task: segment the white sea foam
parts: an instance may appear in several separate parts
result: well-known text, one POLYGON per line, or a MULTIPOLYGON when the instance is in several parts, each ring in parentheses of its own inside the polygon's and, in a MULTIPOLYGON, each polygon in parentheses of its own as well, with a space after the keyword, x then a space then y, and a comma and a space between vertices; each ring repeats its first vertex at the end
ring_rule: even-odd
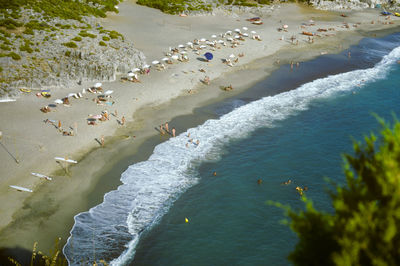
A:
POLYGON ((243 138, 258 128, 265 127, 272 127, 276 121, 284 119, 301 111, 306 110, 312 101, 331 97, 341 92, 360 89, 360 85, 384 78, 400 57, 400 48, 399 46, 372 68, 363 70, 357 70, 320 79, 303 85, 296 89, 273 96, 264 98, 239 107, 215 120, 208 120, 204 124, 192 129, 157 146, 148 160, 130 166, 122 175, 121 180, 123 185, 105 195, 103 203, 75 216, 75 223, 71 231, 71 235, 64 249, 64 253, 71 265, 85 264, 89 262, 93 262, 94 258, 110 261, 112 265, 123 265, 134 256, 136 246, 140 238, 141 233, 156 224, 177 198, 186 190, 197 182, 196 171, 198 165, 203 162, 217 159, 220 155, 222 147, 233 139, 243 138), (194 142, 189 142, 188 133, 194 142), (199 139, 199 145, 194 144, 199 139))

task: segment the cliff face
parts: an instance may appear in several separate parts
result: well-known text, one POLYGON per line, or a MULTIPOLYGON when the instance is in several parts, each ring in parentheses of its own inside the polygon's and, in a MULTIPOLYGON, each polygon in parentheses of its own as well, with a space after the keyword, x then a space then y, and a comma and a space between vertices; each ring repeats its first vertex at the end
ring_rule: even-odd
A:
POLYGON ((0 66, 2 70, 0 74, 0 95, 16 95, 21 87, 40 89, 48 87, 65 87, 75 84, 79 81, 114 81, 118 73, 125 73, 136 67, 142 67, 145 63, 145 57, 143 53, 134 48, 132 44, 124 40, 123 36, 116 32, 106 30, 96 23, 94 18, 86 18, 81 22, 73 20, 62 20, 58 18, 43 20, 41 13, 36 13, 31 10, 24 10, 21 19, 34 17, 38 24, 45 22, 48 28, 41 30, 34 30, 34 34, 25 34, 19 29, 6 32, 7 42, 11 44, 12 52, 18 55, 4 54, 0 59, 0 66))
POLYGON ((397 7, 398 9, 399 5, 395 2, 397 1, 377 0, 335 0, 331 1, 323 0, 311 0, 311 3, 315 8, 325 10, 345 10, 343 9, 352 10, 358 10, 368 8, 375 8, 377 4, 382 5, 397 7))

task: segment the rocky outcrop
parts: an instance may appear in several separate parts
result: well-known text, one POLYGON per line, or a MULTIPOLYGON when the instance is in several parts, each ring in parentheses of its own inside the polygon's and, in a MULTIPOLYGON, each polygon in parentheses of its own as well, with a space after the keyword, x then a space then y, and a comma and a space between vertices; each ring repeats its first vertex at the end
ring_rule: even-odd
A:
POLYGON ((323 10, 359 10, 367 8, 374 8, 378 5, 384 5, 388 7, 398 7, 398 5, 396 1, 374 0, 336 0, 332 1, 324 0, 311 0, 310 2, 315 8, 323 10))
MULTIPOLYGON (((75 84, 79 81, 114 81, 118 74, 127 72, 137 67, 142 67, 145 63, 145 57, 143 53, 134 48, 132 44, 124 40, 122 36, 115 32, 111 32, 101 28, 93 18, 85 18, 84 22, 56 19, 45 22, 50 25, 51 30, 35 30, 35 35, 12 33, 9 39, 13 44, 14 51, 21 56, 21 60, 15 60, 8 56, 0 58, 0 65, 2 69, 0 79, 0 95, 14 95, 18 93, 18 88, 25 87, 39 89, 49 87, 65 87, 75 84), (22 48, 28 39, 30 50, 25 52, 22 48), (57 25, 65 25, 62 29, 57 25)), ((25 10, 26 15, 32 16, 32 10, 25 10)), ((33 14, 37 18, 41 21, 40 14, 33 14)))

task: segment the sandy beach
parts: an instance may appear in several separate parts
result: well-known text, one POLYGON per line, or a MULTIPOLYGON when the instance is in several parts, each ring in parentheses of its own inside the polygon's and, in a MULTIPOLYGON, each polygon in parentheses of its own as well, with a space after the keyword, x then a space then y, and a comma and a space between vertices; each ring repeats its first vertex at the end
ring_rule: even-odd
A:
MULTIPOLYGON (((265 77, 280 65, 301 62, 325 53, 337 53, 367 36, 371 37, 399 29, 400 18, 393 17, 388 21, 375 10, 345 12, 345 18, 338 12, 317 11, 310 8, 293 4, 274 6, 274 10, 262 15, 263 25, 255 25, 245 20, 258 14, 234 14, 220 11, 214 15, 180 17, 164 14, 157 10, 139 6, 130 1, 119 4, 120 13, 111 15, 100 22, 104 27, 121 33, 146 55, 148 65, 155 60, 162 60, 169 48, 204 38, 212 40, 212 35, 240 29, 250 35, 260 35, 262 41, 246 38, 234 49, 227 40, 227 45, 213 51, 208 47, 197 54, 187 50, 189 61, 166 64, 166 70, 158 71, 153 67, 148 75, 139 75, 140 83, 122 82, 118 76, 115 82, 102 83, 102 89, 114 91, 108 101, 111 105, 95 103, 98 94, 87 93, 77 99, 70 97, 70 105, 57 105, 48 113, 41 112, 40 108, 68 95, 92 87, 95 83, 84 83, 71 88, 51 90, 51 98, 36 97, 35 93, 23 94, 13 102, 0 103, 0 129, 2 133, 0 153, 0 248, 19 247, 30 251, 34 242, 38 241, 40 250, 47 251, 52 247, 56 238, 60 237, 65 241, 74 222, 73 216, 101 202, 104 194, 118 186, 121 172, 132 163, 144 160, 151 154, 155 145, 166 140, 169 136, 161 136, 156 129, 162 124, 182 115, 191 114, 196 107, 207 105, 242 92, 265 77), (109 113, 109 121, 96 121, 96 125, 87 125, 87 119, 105 111, 109 113), (79 161, 76 165, 70 165, 66 170, 66 165, 55 160, 57 156, 79 161), (232 53, 239 61, 231 67, 223 63, 232 53), (8 186, 15 185, 31 189, 34 193, 20 192, 8 186), (214 59, 206 63, 202 55, 207 51, 214 53, 214 59), (52 182, 31 175, 31 171, 52 177, 52 182), (59 122, 63 131, 74 131, 75 136, 64 136, 57 127, 59 122), (200 81, 206 76, 210 76, 211 84, 207 86, 200 81), (234 91, 224 91, 219 88, 231 84, 234 91), (302 31, 316 33, 312 41, 302 31), (122 116, 127 121, 121 126, 122 116), (104 148, 100 143, 104 135, 104 148), (48 119, 55 123, 44 122, 48 119)), ((199 115, 197 119, 183 125, 170 124, 170 128, 176 127, 178 135, 190 127, 203 122, 205 118, 199 115)))

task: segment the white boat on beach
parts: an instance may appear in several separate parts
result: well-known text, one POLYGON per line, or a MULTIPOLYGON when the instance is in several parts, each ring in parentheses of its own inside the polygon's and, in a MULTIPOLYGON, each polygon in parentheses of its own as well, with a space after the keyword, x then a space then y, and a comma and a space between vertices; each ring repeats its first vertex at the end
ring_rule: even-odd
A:
POLYGON ((62 161, 64 162, 77 164, 77 161, 74 160, 61 157, 55 157, 54 159, 58 161, 62 161))
POLYGON ((32 193, 33 191, 30 189, 23 187, 12 185, 10 185, 10 187, 22 192, 28 192, 32 193))
POLYGON ((41 178, 43 178, 50 181, 52 180, 52 178, 42 174, 36 173, 32 173, 34 172, 30 173, 34 176, 41 178))

